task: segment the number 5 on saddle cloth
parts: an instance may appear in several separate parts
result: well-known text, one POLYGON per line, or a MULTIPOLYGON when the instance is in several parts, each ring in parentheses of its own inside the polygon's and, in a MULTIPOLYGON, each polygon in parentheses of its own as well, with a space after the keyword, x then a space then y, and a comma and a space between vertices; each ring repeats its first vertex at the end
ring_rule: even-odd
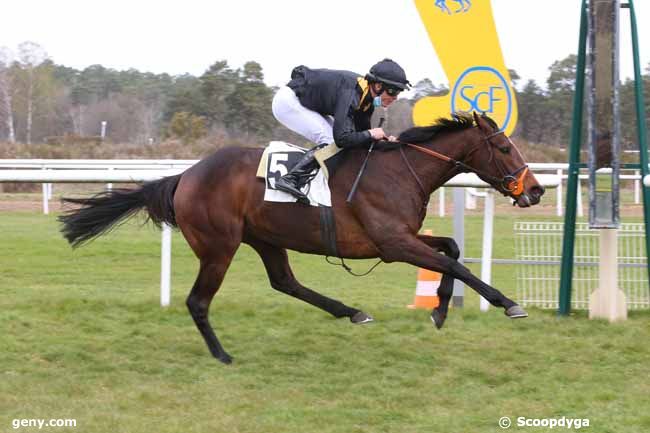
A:
MULTIPOLYGON (((260 160, 256 176, 265 179, 265 190, 264 201, 277 202, 294 202, 298 200, 290 194, 275 189, 275 182, 289 171, 300 159, 307 150, 291 144, 279 141, 271 141, 264 151, 260 160)), ((331 207, 331 195, 328 183, 328 172, 324 162, 341 150, 333 143, 317 151, 315 156, 319 163, 321 169, 315 170, 313 177, 301 190, 309 198, 311 206, 322 206, 331 207)))

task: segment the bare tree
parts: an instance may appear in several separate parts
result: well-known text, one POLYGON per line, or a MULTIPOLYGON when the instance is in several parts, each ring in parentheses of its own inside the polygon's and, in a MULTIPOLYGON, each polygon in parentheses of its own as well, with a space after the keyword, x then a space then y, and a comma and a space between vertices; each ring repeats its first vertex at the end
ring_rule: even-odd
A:
POLYGON ((25 70, 27 75, 26 102, 27 107, 26 114, 26 143, 31 145, 31 140, 34 109, 34 93, 36 82, 34 74, 35 68, 37 67, 47 59, 47 54, 41 46, 33 42, 27 41, 18 45, 18 61, 25 70))
POLYGON ((0 47, 0 117, 7 134, 7 141, 11 143, 15 143, 15 134, 11 99, 10 82, 7 72, 13 56, 9 48, 5 47, 0 47))

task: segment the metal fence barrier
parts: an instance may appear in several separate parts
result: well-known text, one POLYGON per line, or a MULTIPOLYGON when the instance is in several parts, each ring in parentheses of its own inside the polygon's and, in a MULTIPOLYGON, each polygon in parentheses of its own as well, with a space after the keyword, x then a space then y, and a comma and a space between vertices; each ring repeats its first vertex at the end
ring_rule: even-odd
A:
MULTIPOLYGON (((517 222, 514 227, 517 270, 517 279, 516 300, 524 305, 558 309, 558 292, 560 277, 560 264, 562 249, 563 223, 555 222, 517 222)), ((618 231, 619 271, 619 288, 625 293, 628 309, 650 309, 650 296, 647 275, 647 258, 645 252, 645 236, 643 223, 622 223, 618 231)), ((590 230, 587 223, 578 223, 576 227, 575 261, 574 266, 571 308, 588 309, 590 294, 597 288, 598 282, 599 239, 597 231, 590 230)))

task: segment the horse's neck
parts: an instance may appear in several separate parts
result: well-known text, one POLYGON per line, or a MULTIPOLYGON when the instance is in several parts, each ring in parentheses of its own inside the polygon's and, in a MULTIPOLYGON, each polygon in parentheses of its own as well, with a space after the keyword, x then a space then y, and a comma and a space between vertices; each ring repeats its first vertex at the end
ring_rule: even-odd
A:
MULTIPOLYGON (((416 151, 418 154, 415 160, 414 168, 416 172, 420 177, 425 188, 429 194, 460 172, 453 163, 439 159, 433 156, 416 151)), ((466 154, 466 147, 469 145, 471 138, 467 129, 456 133, 450 133, 436 139, 429 143, 423 146, 455 160, 462 161, 466 154)))

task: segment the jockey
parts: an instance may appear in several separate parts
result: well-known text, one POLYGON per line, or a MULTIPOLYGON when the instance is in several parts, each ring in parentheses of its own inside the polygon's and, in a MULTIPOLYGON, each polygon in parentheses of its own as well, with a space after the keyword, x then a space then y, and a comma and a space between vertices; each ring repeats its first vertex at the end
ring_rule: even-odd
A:
POLYGON ((299 189, 309 180, 310 175, 318 166, 315 156, 316 151, 332 143, 336 143, 336 150, 367 146, 374 140, 395 139, 386 135, 382 128, 371 128, 370 120, 375 107, 387 107, 395 101, 399 93, 410 86, 403 69, 391 59, 384 59, 374 65, 364 77, 352 72, 326 69, 311 69, 301 65, 293 69, 290 83, 278 90, 272 102, 272 110, 276 119, 285 126, 316 144, 315 148, 310 149, 292 169, 275 183, 276 189, 292 194, 302 202, 309 202, 307 198, 299 189))

